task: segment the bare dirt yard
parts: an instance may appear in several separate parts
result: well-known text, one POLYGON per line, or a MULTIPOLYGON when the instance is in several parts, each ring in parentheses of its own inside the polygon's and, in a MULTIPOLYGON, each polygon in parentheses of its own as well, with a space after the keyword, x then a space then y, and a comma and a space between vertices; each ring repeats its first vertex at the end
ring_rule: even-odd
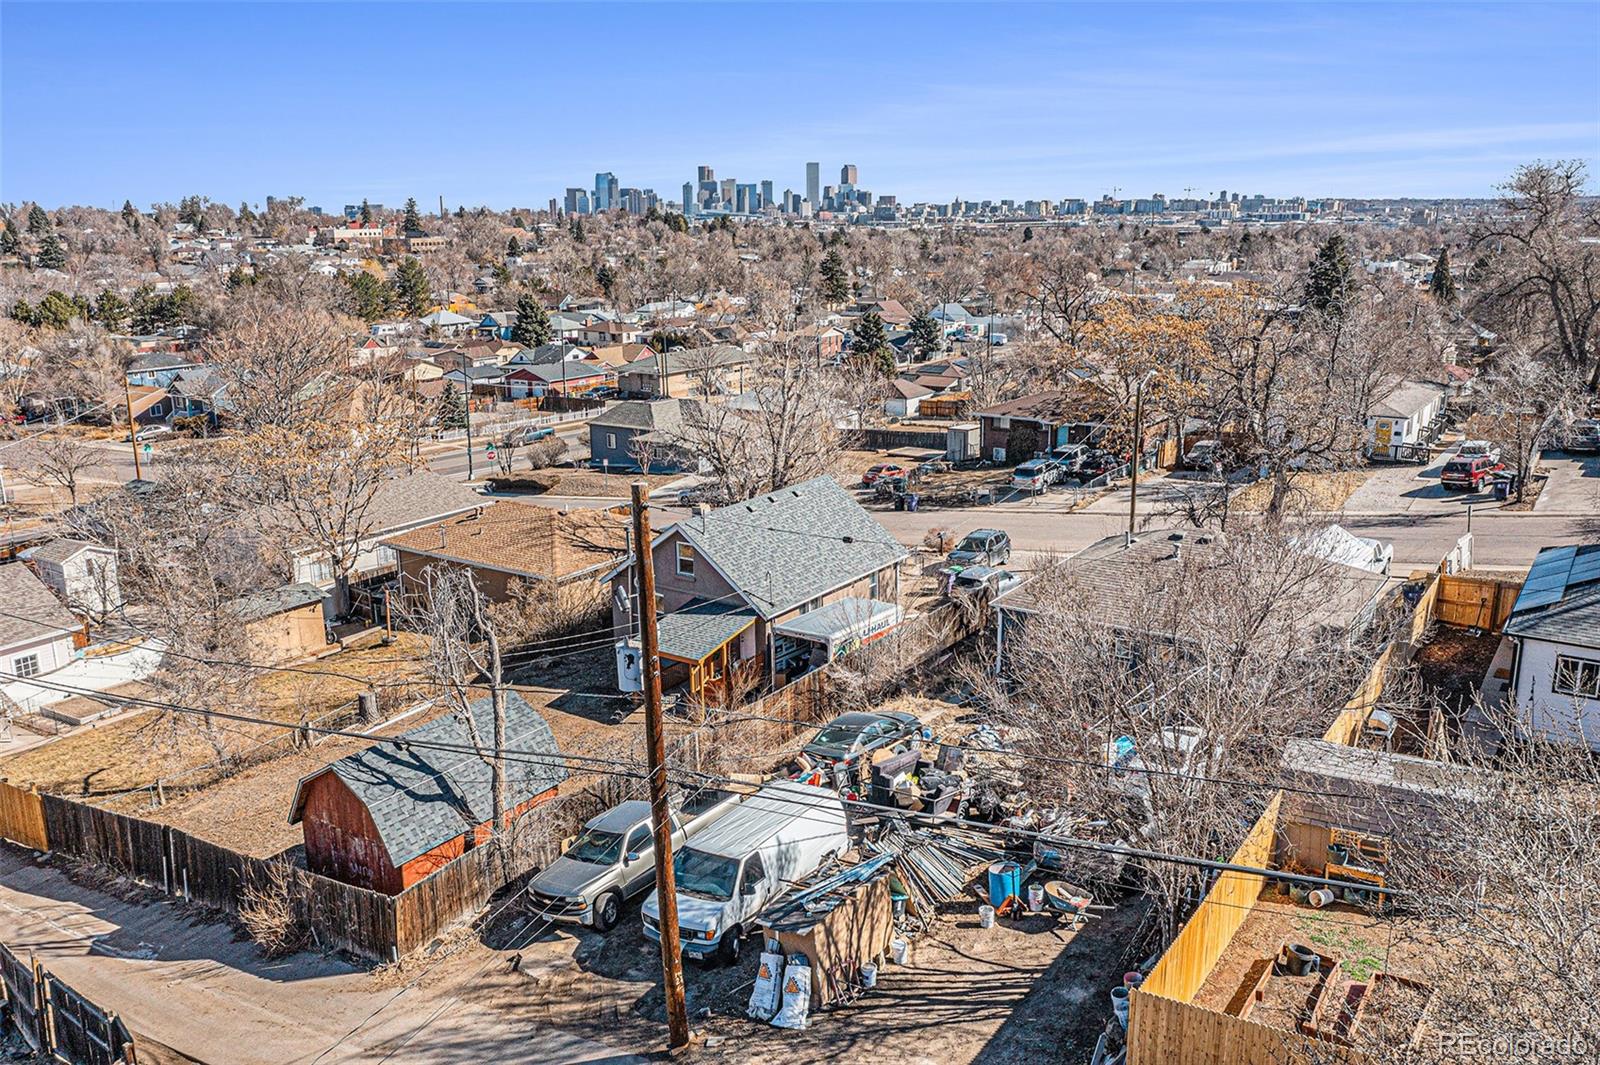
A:
MULTIPOLYGON (((1291 482, 1292 505, 1305 510, 1317 512, 1338 512, 1349 498, 1376 471, 1371 469, 1364 470, 1307 472, 1296 475, 1291 482)), ((1261 513, 1269 505, 1273 490, 1272 480, 1260 480, 1247 485, 1235 494, 1232 501, 1232 508, 1245 513, 1261 513)))
MULTIPOLYGON (((724 968, 687 963, 684 970, 691 1024, 698 1038, 683 1060, 708 1063, 787 1063, 799 1061, 889 1061, 932 1065, 972 1062, 1027 1065, 1042 1061, 1085 1062, 1110 1012, 1108 992, 1138 960, 1127 953, 1144 913, 1140 902, 1130 898, 1077 932, 1045 915, 999 920, 992 929, 980 928, 975 901, 953 903, 914 944, 908 965, 884 968, 875 990, 845 1006, 813 1014, 807 1031, 787 1031, 744 1017, 758 957, 748 949, 736 965, 724 968)), ((522 951, 541 971, 506 1009, 534 1008, 541 1019, 566 1031, 643 1053, 662 1044, 664 1019, 658 948, 642 936, 637 906, 605 937, 587 930, 548 932, 522 951), (545 955, 555 955, 559 963, 547 966, 545 955)))

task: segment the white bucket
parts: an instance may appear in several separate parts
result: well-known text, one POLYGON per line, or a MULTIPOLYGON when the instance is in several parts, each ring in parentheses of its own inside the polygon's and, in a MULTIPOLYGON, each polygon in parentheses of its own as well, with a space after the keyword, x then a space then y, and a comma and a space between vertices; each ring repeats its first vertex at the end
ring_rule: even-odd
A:
POLYGON ((1308 901, 1314 908, 1322 908, 1333 903, 1335 899, 1335 894, 1331 889, 1322 888, 1309 892, 1308 901))
POLYGON ((1033 912, 1043 911, 1044 906, 1044 891, 1042 885, 1034 883, 1027 887, 1029 909, 1033 912))
POLYGON ((890 945, 892 962, 897 965, 905 965, 908 961, 910 942, 901 938, 893 938, 890 945))
POLYGON ((871 989, 876 986, 877 976, 877 966, 872 963, 867 963, 862 966, 861 973, 861 978, 862 986, 866 989, 871 989))
POLYGON ((1118 1022, 1122 1027, 1126 1028, 1128 1022, 1129 1006, 1129 989, 1125 986, 1118 986, 1111 989, 1110 998, 1114 1014, 1118 1022))
POLYGON ((980 926, 985 929, 992 928, 995 922, 995 907, 985 904, 979 907, 980 926))

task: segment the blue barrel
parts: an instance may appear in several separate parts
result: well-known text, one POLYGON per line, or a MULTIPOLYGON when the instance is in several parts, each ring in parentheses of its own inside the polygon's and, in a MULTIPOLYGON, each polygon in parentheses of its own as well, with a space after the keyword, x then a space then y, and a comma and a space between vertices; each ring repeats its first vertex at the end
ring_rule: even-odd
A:
POLYGON ((1017 862, 1004 861, 992 864, 989 868, 988 877, 989 904, 997 908, 1003 905, 1008 898, 1020 898, 1022 889, 1022 868, 1017 862))

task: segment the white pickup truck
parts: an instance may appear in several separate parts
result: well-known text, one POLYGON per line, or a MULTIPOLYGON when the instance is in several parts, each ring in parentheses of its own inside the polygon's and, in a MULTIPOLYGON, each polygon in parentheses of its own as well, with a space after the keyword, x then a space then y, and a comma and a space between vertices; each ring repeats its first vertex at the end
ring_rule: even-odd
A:
MULTIPOLYGON (((591 819, 556 861, 539 873, 529 885, 529 905, 534 915, 561 922, 578 923, 605 932, 617 923, 623 901, 652 889, 655 881, 655 857, 649 802, 628 799, 591 819)), ((736 806, 739 797, 732 792, 706 788, 689 796, 672 808, 673 829, 672 842, 675 850, 736 806)))

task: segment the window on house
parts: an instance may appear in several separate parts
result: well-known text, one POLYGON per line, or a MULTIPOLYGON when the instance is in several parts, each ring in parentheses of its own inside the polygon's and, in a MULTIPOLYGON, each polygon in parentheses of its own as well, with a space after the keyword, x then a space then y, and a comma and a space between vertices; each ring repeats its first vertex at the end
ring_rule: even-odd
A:
POLYGON ((19 656, 13 659, 11 672, 16 676, 25 678, 37 676, 41 673, 39 655, 36 653, 19 656))
POLYGON ((695 574, 695 552, 691 545, 679 542, 676 547, 676 574, 681 577, 694 578, 695 574))
POLYGON ((605 435, 605 445, 607 449, 612 450, 616 449, 617 445, 617 438, 615 433, 608 431, 605 435))
POLYGON ((869 596, 873 599, 878 599, 880 595, 881 585, 880 572, 875 572, 871 575, 869 596))
POLYGON ((1558 694, 1594 699, 1600 698, 1600 661, 1591 660, 1558 654, 1552 688, 1558 694))

